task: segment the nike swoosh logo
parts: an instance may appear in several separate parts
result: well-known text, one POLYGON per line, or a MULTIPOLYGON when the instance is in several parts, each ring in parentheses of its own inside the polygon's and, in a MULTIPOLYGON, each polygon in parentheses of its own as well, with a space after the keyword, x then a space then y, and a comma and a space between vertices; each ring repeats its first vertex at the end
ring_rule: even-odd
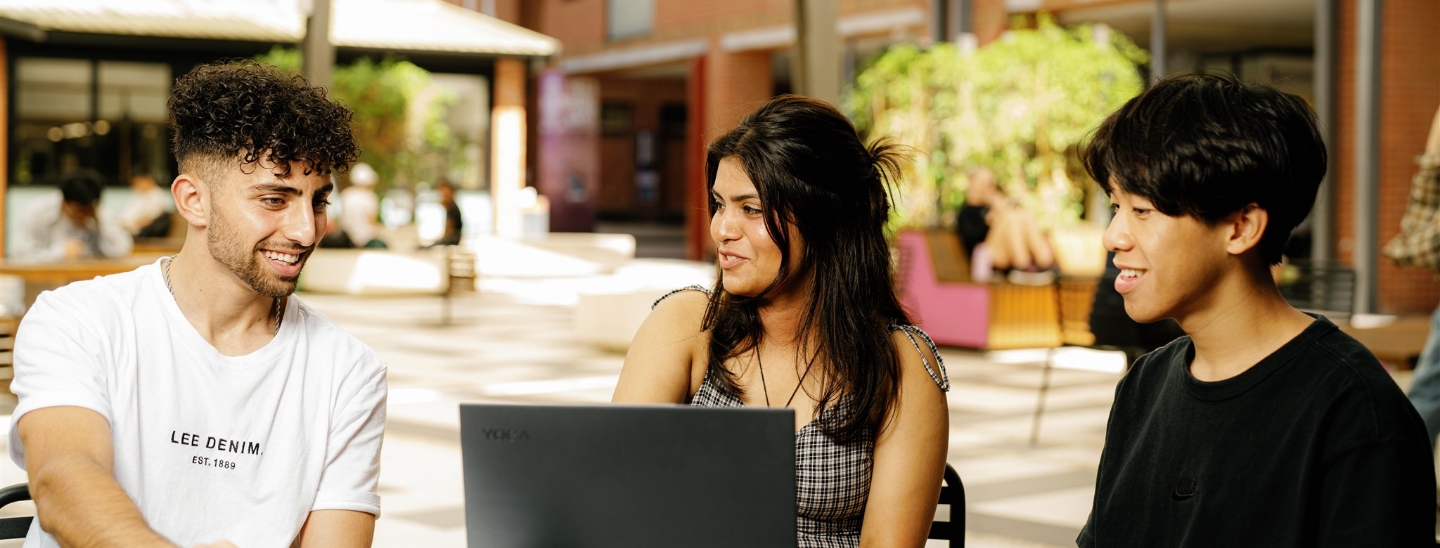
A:
POLYGON ((1198 482, 1192 478, 1181 478, 1175 487, 1172 493, 1172 498, 1177 501, 1181 501, 1189 499, 1195 496, 1198 491, 1198 482))

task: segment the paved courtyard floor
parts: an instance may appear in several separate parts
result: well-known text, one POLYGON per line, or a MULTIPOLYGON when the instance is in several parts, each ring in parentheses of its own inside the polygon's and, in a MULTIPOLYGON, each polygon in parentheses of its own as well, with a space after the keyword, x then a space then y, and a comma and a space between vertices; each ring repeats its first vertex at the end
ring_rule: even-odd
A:
MULTIPOLYGON (((306 301, 378 351, 389 363, 391 396, 380 483, 384 512, 377 528, 376 547, 463 547, 465 542, 457 405, 461 402, 608 402, 624 358, 580 341, 572 324, 574 294, 589 283, 582 279, 482 280, 482 292, 457 299, 452 324, 440 324, 441 304, 438 298, 361 298, 327 295, 302 295, 306 301)), ((951 427, 949 460, 966 482, 970 547, 1071 546, 1088 512, 1104 429, 1117 373, 1074 370, 1055 370, 1038 446, 1029 442, 1044 352, 984 353, 946 348, 941 350, 953 382, 949 397, 951 427)), ((1100 355, 1098 360, 1124 360, 1116 355, 1100 355)))
MULTIPOLYGON (((597 276, 568 277, 482 278, 479 292, 458 297, 452 303, 452 322, 441 322, 442 302, 438 297, 369 298, 302 293, 301 298, 379 352, 389 365, 389 416, 383 451, 380 489, 384 511, 377 525, 375 547, 462 548, 466 545, 457 405, 463 402, 609 402, 624 356, 581 341, 573 324, 577 295, 597 285, 597 276)), ((1045 351, 982 352, 941 348, 953 384, 948 396, 951 422, 949 460, 963 478, 967 493, 968 547, 1070 547, 1089 510, 1106 422, 1123 355, 1077 350, 1060 358, 1074 367, 1054 370, 1038 444, 1029 442, 1045 351)), ((24 481, 24 473, 4 458, 0 463, 0 485, 24 481)), ((9 416, 0 417, 0 429, 8 428, 9 416)))

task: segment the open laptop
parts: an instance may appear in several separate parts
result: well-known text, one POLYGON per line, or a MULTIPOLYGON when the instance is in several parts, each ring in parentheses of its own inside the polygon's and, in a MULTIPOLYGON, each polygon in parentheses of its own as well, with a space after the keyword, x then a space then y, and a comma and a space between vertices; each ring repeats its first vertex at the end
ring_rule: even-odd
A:
POLYGON ((460 410, 466 521, 469 548, 745 547, 794 547, 796 542, 794 415, 791 409, 711 408, 674 405, 550 405, 462 404, 460 410))

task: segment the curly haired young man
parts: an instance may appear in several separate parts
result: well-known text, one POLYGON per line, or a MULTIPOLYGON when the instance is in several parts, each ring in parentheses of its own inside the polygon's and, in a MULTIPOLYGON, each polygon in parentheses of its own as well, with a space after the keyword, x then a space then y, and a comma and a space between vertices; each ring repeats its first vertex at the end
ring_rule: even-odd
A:
POLYGON ((41 296, 25 316, 16 339, 14 392, 20 397, 10 435, 11 457, 27 471, 38 514, 25 547, 351 547, 370 546, 380 502, 376 491, 386 398, 386 368, 377 354, 292 296, 300 270, 322 234, 331 173, 347 169, 357 156, 348 109, 326 99, 324 90, 268 66, 247 62, 199 67, 177 81, 169 102, 173 147, 181 172, 171 186, 177 209, 190 225, 180 254, 130 272, 73 284, 41 296))

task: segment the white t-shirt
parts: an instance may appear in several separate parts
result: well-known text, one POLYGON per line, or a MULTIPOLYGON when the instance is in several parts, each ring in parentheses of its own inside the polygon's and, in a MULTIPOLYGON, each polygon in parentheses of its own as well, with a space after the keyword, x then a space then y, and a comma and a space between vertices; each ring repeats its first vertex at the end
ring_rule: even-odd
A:
MULTIPOLYGON (((279 333, 268 345, 246 356, 224 357, 189 324, 165 286, 159 262, 126 273, 80 282, 41 295, 23 319, 16 337, 13 390, 20 397, 10 431, 10 457, 24 468, 24 454, 15 425, 29 411, 52 406, 78 406, 95 411, 109 420, 115 453, 114 475, 154 530, 182 547, 228 539, 241 548, 289 547, 311 510, 340 509, 379 514, 377 482, 386 404, 386 368, 379 355, 295 298, 289 298, 279 333)), ((35 521, 28 534, 25 548, 59 546, 35 521)))

